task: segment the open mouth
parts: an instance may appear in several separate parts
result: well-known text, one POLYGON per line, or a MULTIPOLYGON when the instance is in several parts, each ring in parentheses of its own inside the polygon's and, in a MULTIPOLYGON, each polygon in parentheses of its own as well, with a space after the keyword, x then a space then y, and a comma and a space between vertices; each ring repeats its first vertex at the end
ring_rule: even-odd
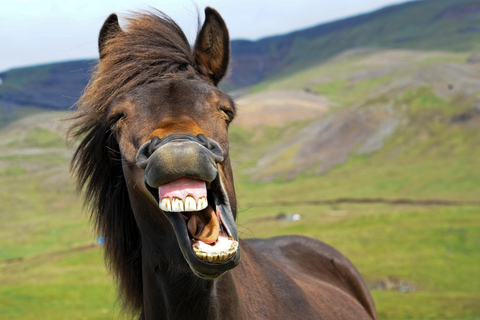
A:
MULTIPOLYGON (((167 215, 178 215, 183 221, 185 227, 189 238, 191 248, 198 259, 210 264, 221 264, 229 261, 236 253, 238 249, 238 242, 234 239, 234 235, 228 228, 222 213, 222 208, 225 208, 226 199, 218 178, 207 185, 207 182, 196 179, 183 177, 164 184, 159 186, 158 191, 158 200, 160 209, 167 215)), ((172 220, 179 220, 172 216, 172 220)))

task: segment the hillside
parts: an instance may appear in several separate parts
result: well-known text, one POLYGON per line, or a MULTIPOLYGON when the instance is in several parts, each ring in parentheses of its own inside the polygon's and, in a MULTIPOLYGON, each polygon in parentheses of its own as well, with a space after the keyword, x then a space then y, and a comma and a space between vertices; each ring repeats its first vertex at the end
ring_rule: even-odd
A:
MULTIPOLYGON (((254 87, 255 93, 237 100, 239 116, 229 129, 239 211, 238 229, 242 237, 265 237, 283 234, 301 234, 323 240, 343 252, 357 267, 364 277, 373 295, 381 319, 476 319, 480 314, 478 302, 480 296, 478 198, 480 191, 479 150, 479 120, 476 103, 480 89, 475 86, 480 66, 466 63, 468 55, 441 52, 356 50, 344 53, 307 71, 254 87), (300 221, 284 221, 278 216, 300 214, 300 221), (341 160, 323 169, 329 154, 341 160), (314 163, 302 152, 310 152, 322 160, 314 163)), ((0 319, 72 319, 80 317, 91 319, 123 319, 115 294, 112 277, 108 275, 101 257, 101 252, 68 172, 68 163, 73 150, 64 143, 64 123, 54 119, 67 117, 67 113, 39 112, 16 121, 0 131, 0 284, 0 319)))
POLYGON ((231 138, 238 143, 232 151, 240 181, 246 185, 269 181, 264 187, 273 197, 267 201, 294 200, 296 196, 280 191, 279 180, 303 185, 310 191, 303 193, 305 201, 346 197, 376 197, 478 201, 480 172, 474 159, 479 158, 480 124, 480 83, 480 65, 466 62, 468 55, 440 52, 428 52, 397 50, 354 50, 340 54, 326 63, 278 81, 266 82, 255 88, 256 94, 238 100, 239 116, 231 131, 231 138), (264 114, 264 126, 249 127, 247 123, 258 121, 260 107, 253 109, 247 104, 254 100, 257 105, 264 106, 271 104, 271 95, 276 92, 289 92, 292 97, 296 91, 299 114, 305 114, 304 118, 292 117, 286 108, 279 108, 273 117, 276 123, 269 123, 271 111, 264 114), (307 108, 303 105, 307 102, 316 106, 307 108), (390 188, 384 187, 388 180, 390 188), (310 110, 316 110, 316 116, 310 110))
POLYGON ((282 35, 262 39, 255 41, 232 41, 232 74, 227 83, 233 87, 241 87, 259 83, 265 79, 278 78, 309 67, 332 57, 348 49, 369 47, 373 48, 396 49, 400 48, 422 50, 437 50, 459 52, 471 51, 480 47, 480 15, 480 0, 422 0, 387 7, 377 11, 332 22, 282 35))
MULTIPOLYGON (((238 229, 242 238, 300 234, 320 239, 340 250, 357 266, 372 293, 381 319, 441 319, 470 320, 480 318, 480 242, 479 210, 480 206, 480 88, 479 20, 480 1, 454 0, 426 0, 387 8, 376 12, 280 36, 253 41, 233 41, 234 64, 229 88, 247 87, 235 92, 238 114, 229 131, 231 156, 238 202, 238 229), (299 213, 301 220, 289 221, 278 218, 299 213), (260 68, 260 56, 271 61, 267 68, 260 68)), ((64 142, 67 123, 56 120, 68 117, 69 111, 57 111, 70 107, 86 83, 93 61, 85 60, 11 70, 0 75, 0 272, 0 319, 125 319, 115 298, 114 282, 104 265, 102 254, 69 170, 74 144, 64 142)))
POLYGON ((88 60, 65 62, 13 69, 0 74, 0 110, 3 116, 19 112, 18 108, 24 108, 39 107, 43 109, 47 109, 64 110, 70 108, 80 96, 88 81, 91 69, 94 61, 88 60))

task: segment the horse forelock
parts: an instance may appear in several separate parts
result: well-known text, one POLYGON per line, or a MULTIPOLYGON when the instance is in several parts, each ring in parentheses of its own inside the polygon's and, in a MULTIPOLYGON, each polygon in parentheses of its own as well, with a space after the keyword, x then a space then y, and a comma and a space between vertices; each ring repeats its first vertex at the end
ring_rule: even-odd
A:
POLYGON ((141 262, 141 248, 140 235, 136 225, 129 200, 126 182, 122 172, 122 166, 119 148, 106 121, 108 110, 115 98, 142 84, 179 76, 184 77, 192 77, 196 75, 195 62, 190 46, 183 32, 172 20, 159 11, 155 13, 137 14, 129 18, 127 27, 114 38, 107 41, 104 56, 95 68, 93 75, 82 96, 77 103, 77 111, 71 119, 73 123, 69 132, 81 140, 72 160, 72 170, 77 177, 79 190, 85 188, 85 202, 88 206, 98 234, 105 238, 105 257, 119 284, 119 295, 123 298, 125 306, 135 311, 140 310, 143 304, 141 262))
POLYGON ((132 89, 146 83, 160 81, 178 76, 185 77, 192 77, 198 74, 192 50, 183 32, 176 23, 160 11, 148 13, 137 13, 127 19, 128 23, 123 30, 114 37, 108 40, 103 53, 103 57, 96 66, 88 85, 77 103, 77 108, 82 117, 93 120, 96 122, 104 120, 104 116, 113 100, 132 89))

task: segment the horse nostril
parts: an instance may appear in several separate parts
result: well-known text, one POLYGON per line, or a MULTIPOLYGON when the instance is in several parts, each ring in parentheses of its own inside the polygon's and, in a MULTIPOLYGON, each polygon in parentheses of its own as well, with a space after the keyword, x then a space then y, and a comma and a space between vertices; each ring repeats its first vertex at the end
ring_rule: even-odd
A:
POLYGON ((155 136, 150 140, 149 145, 149 156, 156 150, 157 150, 160 144, 161 140, 161 139, 156 136, 155 136))
POLYGON ((208 149, 210 149, 209 141, 208 141, 207 137, 203 134, 199 134, 198 136, 197 134, 197 139, 198 139, 200 143, 208 149))
POLYGON ((140 147, 140 148, 137 153, 136 162, 137 160, 137 166, 142 169, 145 169, 148 162, 148 158, 159 148, 161 142, 160 138, 159 138, 155 136, 149 141, 140 147))
POLYGON ((210 151, 211 151, 214 156, 216 162, 222 162, 223 160, 223 153, 221 148, 219 144, 215 141, 209 138, 202 134, 198 134, 197 137, 198 141, 205 147, 210 151))

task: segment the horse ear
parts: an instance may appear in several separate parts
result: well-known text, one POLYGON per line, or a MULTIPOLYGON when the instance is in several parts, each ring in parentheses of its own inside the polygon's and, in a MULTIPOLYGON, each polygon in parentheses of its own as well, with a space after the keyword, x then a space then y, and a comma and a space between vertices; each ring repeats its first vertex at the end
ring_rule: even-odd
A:
POLYGON ((205 10, 205 21, 197 37, 194 48, 194 55, 198 71, 209 78, 215 86, 216 86, 225 75, 227 71, 230 57, 230 46, 228 30, 224 21, 218 12, 212 8, 208 7, 205 10))
POLYGON ((100 31, 98 40, 98 44, 100 59, 103 59, 105 56, 105 46, 107 41, 115 37, 119 33, 123 32, 119 24, 117 14, 113 13, 106 19, 100 31))

